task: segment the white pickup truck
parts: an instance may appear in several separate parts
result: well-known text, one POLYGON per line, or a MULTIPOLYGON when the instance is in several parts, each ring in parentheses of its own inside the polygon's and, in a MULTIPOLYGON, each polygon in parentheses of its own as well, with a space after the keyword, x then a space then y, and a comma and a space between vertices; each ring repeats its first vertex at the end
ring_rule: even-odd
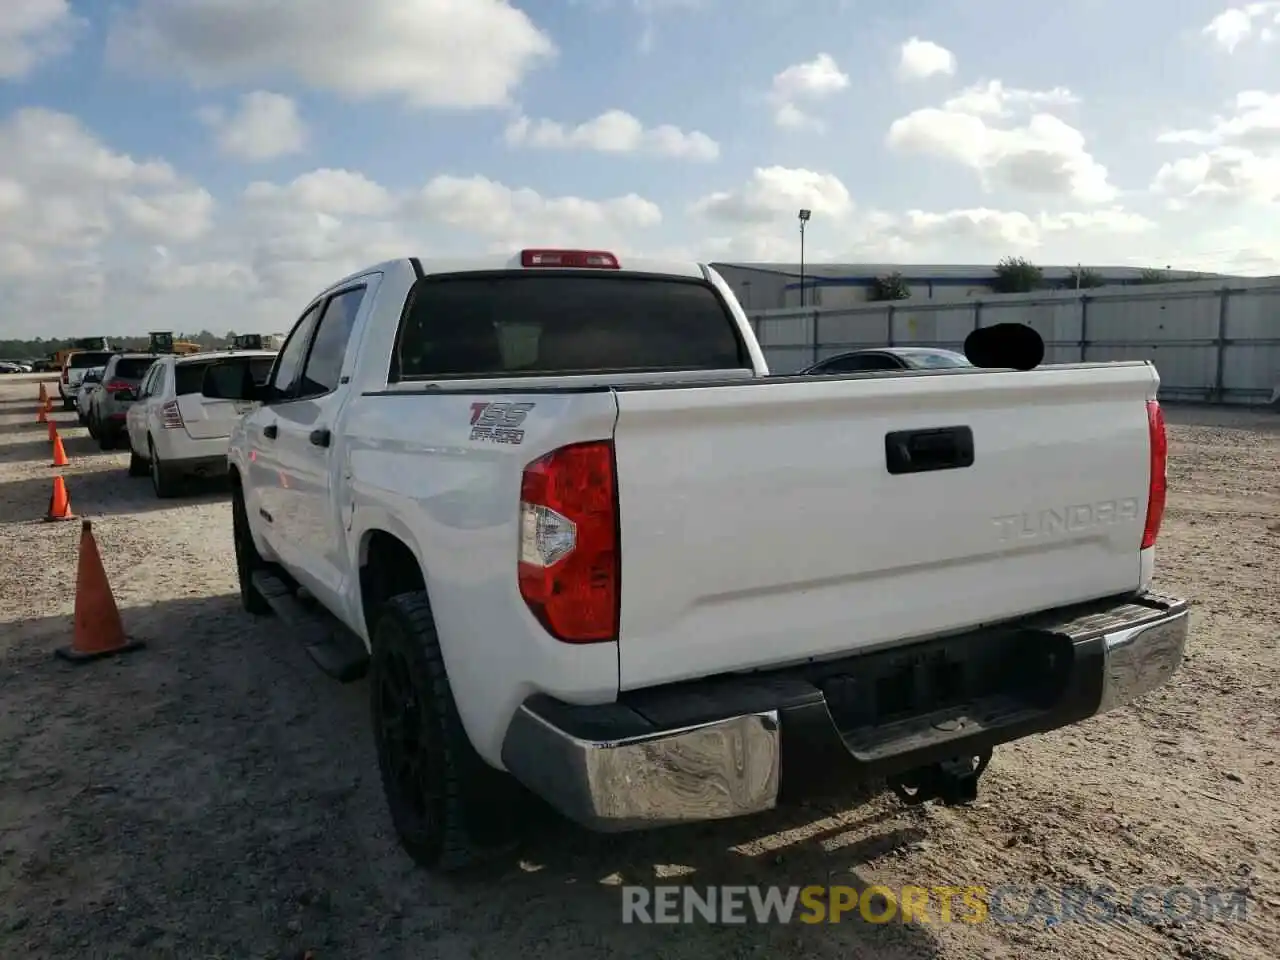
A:
POLYGON ((1166 442, 1155 368, 1147 362, 1068 364, 1030 370, 962 369, 771 377, 747 318, 724 279, 703 264, 619 260, 601 251, 526 250, 511 259, 387 262, 348 277, 317 296, 291 330, 264 388, 246 378, 237 399, 262 402, 235 426, 229 449, 236 559, 245 609, 289 621, 318 665, 343 682, 368 674, 376 745, 388 807, 403 846, 421 865, 451 870, 503 840, 524 787, 592 830, 619 831, 754 813, 844 771, 887 784, 907 802, 970 800, 994 746, 1104 713, 1164 683, 1179 666, 1188 630, 1187 603, 1149 592, 1165 496, 1166 442))

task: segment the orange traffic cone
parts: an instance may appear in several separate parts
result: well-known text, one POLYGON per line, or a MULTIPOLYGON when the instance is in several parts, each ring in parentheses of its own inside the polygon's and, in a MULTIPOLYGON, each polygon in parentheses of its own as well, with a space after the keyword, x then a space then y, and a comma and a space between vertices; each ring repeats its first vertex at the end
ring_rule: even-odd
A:
POLYGON ((105 573, 89 519, 83 520, 78 562, 72 645, 54 651, 59 658, 76 664, 137 650, 145 645, 139 641, 131 641, 126 637, 118 608, 105 573))
POLYGON ((39 406, 37 422, 42 423, 47 423, 48 421, 47 413, 49 408, 47 400, 39 406))
POLYGON ((59 521, 76 519, 72 511, 65 483, 63 476, 58 476, 54 478, 52 493, 45 521, 59 521))
POLYGON ((51 443, 52 443, 57 435, 57 428, 56 421, 52 419, 47 420, 49 439, 51 443))
POLYGON ((39 401, 42 406, 48 398, 47 390, 45 382, 41 381, 39 384, 39 401))
MULTIPOLYGON (((55 428, 51 430, 53 437, 53 461, 51 466, 56 467, 61 467, 69 464, 69 460, 67 456, 60 436, 55 428)), ((50 421, 51 427, 54 421, 50 421)))

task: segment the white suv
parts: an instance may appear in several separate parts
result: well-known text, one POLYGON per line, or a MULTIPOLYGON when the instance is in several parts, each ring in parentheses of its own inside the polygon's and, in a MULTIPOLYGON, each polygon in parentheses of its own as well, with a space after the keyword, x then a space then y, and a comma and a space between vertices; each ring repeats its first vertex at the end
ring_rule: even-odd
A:
POLYGON ((235 351, 159 357, 141 384, 136 402, 129 408, 126 425, 130 448, 129 474, 137 477, 149 472, 157 497, 173 497, 183 479, 190 476, 219 476, 226 473, 228 440, 233 426, 253 404, 217 398, 220 394, 217 383, 211 384, 205 396, 205 376, 216 362, 215 378, 242 379, 246 368, 255 383, 265 383, 277 354, 270 351, 235 351))

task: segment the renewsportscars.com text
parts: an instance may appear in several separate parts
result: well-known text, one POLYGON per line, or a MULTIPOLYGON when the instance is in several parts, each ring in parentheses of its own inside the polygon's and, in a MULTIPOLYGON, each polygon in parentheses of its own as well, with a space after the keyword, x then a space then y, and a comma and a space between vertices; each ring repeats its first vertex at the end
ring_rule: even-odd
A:
POLYGON ((621 887, 623 923, 660 924, 696 923, 743 924, 833 923, 857 920, 873 923, 975 924, 987 922, 1048 924, 1133 922, 1159 924, 1247 919, 1248 893, 1246 889, 1179 886, 1143 886, 1127 892, 1108 886, 933 886, 810 886, 800 887, 722 886, 701 888, 689 886, 621 887))

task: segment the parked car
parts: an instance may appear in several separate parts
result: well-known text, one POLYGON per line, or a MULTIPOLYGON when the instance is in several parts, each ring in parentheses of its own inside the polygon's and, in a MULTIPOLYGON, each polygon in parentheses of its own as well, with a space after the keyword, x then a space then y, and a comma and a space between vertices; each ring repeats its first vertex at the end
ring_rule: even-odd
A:
POLYGON ((102 381, 92 391, 89 402, 90 432, 97 440, 101 450, 114 450, 125 433, 127 411, 134 401, 138 387, 157 358, 152 354, 132 353, 118 353, 110 356, 102 373, 102 381))
POLYGON ((851 351, 827 358, 803 370, 802 374, 829 374, 881 370, 917 370, 967 368, 974 366, 963 354, 946 349, 930 347, 884 347, 851 351))
POLYGON ((182 480, 190 476, 226 476, 227 444, 233 425, 254 404, 220 397, 222 393, 242 391, 241 377, 259 385, 265 383, 276 355, 273 351, 234 351, 217 354, 207 353, 188 356, 163 356, 157 359, 143 381, 125 419, 130 451, 129 475, 150 475, 157 497, 173 497, 182 480))
POLYGON ((502 838, 522 785, 586 827, 610 832, 750 814, 774 807, 781 792, 846 773, 888 784, 905 803, 971 801, 994 747, 1104 713, 1166 682, 1182 661, 1188 604, 1150 592, 1166 490, 1166 439, 1155 367, 1147 362, 1083 363, 1029 371, 977 369, 953 376, 773 376, 731 287, 707 264, 621 259, 599 251, 527 250, 512 258, 384 262, 333 284, 304 308, 263 389, 245 380, 238 398, 262 403, 233 426, 228 452, 235 556, 243 606, 254 615, 277 614, 325 673, 349 681, 367 671, 381 783, 400 842, 419 864, 443 870, 467 864, 502 838))
POLYGON ((76 407, 78 419, 81 425, 89 425, 89 417, 90 403, 93 391, 102 380, 103 367, 96 367, 85 371, 81 380, 76 397, 76 407))
POLYGON ((91 369, 104 367, 113 355, 110 351, 90 350, 69 351, 63 359, 58 387, 64 409, 69 411, 76 408, 80 384, 86 372, 91 369))

